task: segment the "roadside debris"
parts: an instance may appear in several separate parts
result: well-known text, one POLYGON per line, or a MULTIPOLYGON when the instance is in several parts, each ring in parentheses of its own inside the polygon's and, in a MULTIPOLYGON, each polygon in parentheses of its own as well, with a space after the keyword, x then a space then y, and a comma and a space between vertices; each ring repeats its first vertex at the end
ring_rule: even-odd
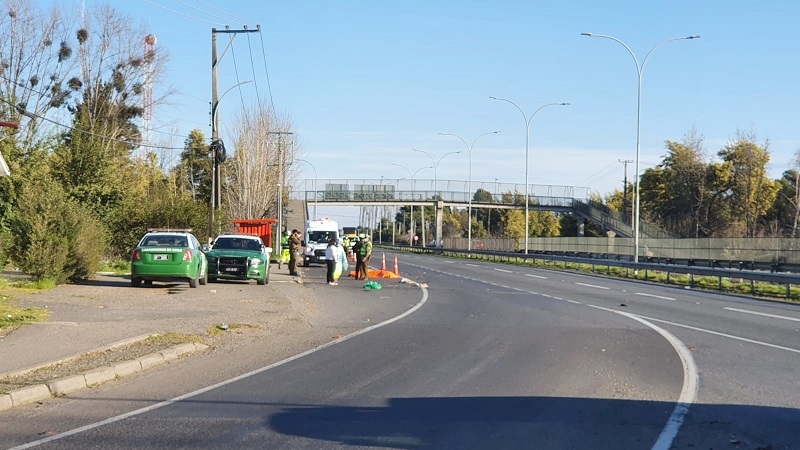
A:
POLYGON ((378 290, 382 289, 382 287, 380 283, 373 281, 367 281, 369 282, 365 283, 364 288, 366 290, 378 290))

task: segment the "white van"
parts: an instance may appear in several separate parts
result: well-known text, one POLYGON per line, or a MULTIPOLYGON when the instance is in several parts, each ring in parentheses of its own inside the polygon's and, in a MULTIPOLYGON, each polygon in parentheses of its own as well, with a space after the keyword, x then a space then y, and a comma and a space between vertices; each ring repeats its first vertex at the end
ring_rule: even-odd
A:
POLYGON ((338 222, 327 218, 306 221, 303 245, 304 251, 303 265, 307 267, 312 263, 318 263, 325 264, 325 250, 330 239, 339 239, 339 227, 338 222))

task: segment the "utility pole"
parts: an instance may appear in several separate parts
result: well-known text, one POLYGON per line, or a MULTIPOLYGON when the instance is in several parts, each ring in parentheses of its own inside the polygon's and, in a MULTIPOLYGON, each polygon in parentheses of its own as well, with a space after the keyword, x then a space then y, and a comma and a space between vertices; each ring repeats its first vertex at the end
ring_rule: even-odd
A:
MULTIPOLYGON (((278 135, 278 172, 277 195, 277 208, 278 234, 283 233, 283 193, 286 186, 285 179, 285 163, 284 140, 284 135, 292 135, 292 132, 277 131, 273 132, 268 132, 268 135, 278 135)), ((276 248, 276 254, 280 255, 282 250, 281 239, 276 239, 274 244, 276 248)))
MULTIPOLYGON (((214 226, 215 222, 215 210, 219 210, 221 202, 220 184, 220 170, 219 166, 225 159, 225 147, 219 136, 219 118, 217 110, 220 99, 218 95, 218 65, 222 57, 227 50, 232 45, 232 38, 223 52, 222 56, 217 57, 217 33, 234 34, 239 33, 260 32, 260 24, 254 29, 249 29, 246 27, 240 30, 232 30, 227 27, 223 30, 212 29, 212 87, 211 116, 212 138, 210 148, 212 163, 212 175, 209 208, 209 239, 213 238, 215 234, 214 226)), ((231 88, 232 89, 244 83, 239 83, 231 88)), ((230 91, 229 89, 223 96, 230 91)))
MULTIPOLYGON (((624 174, 623 197, 623 214, 627 214, 627 167, 629 163, 633 163, 633 160, 625 160, 621 159, 617 160, 624 165, 624 174)), ((631 223, 633 226, 633 216, 631 219, 631 223)))

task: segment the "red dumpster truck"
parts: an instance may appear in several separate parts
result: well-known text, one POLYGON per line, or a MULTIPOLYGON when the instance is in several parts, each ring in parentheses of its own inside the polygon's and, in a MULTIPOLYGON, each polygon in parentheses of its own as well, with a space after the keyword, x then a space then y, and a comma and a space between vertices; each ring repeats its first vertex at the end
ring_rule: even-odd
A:
POLYGON ((258 235, 263 241, 265 246, 275 249, 276 247, 276 234, 274 228, 277 224, 277 219, 271 218, 264 219, 237 219, 233 221, 234 227, 234 232, 239 233, 258 235))

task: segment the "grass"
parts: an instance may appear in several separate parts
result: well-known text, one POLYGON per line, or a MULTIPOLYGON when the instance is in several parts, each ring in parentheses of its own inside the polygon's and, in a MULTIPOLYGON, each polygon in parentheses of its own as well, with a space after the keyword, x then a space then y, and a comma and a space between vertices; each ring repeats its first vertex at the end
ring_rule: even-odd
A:
POLYGON ((152 343, 164 344, 168 346, 186 343, 202 343, 202 338, 194 335, 181 333, 174 333, 170 332, 148 337, 145 341, 152 343))
POLYGON ((695 289, 699 289, 754 297, 793 302, 800 302, 800 286, 792 286, 787 290, 787 286, 761 282, 755 282, 751 283, 747 280, 723 277, 720 281, 718 276, 696 276, 692 279, 691 275, 648 270, 641 270, 637 273, 630 269, 599 264, 552 261, 542 259, 530 260, 521 260, 514 259, 503 261, 488 257, 473 255, 472 259, 480 259, 514 265, 547 269, 552 270, 590 273, 606 277, 632 279, 656 283, 684 286, 691 286, 695 289))
POLYGON ((125 275, 130 273, 131 269, 129 260, 117 260, 115 261, 105 261, 102 266, 99 272, 106 273, 111 273, 117 275, 125 275))
POLYGON ((258 328, 258 325, 244 324, 234 323, 228 324, 224 324, 220 323, 212 326, 207 329, 207 333, 211 336, 216 336, 221 334, 228 330, 250 328, 258 328), (227 329, 226 329, 224 325, 227 325, 227 329))
POLYGON ((11 281, 4 278, 0 278, 0 331, 8 331, 25 324, 43 321, 47 319, 48 311, 42 308, 26 308, 18 306, 14 304, 14 298, 16 295, 27 294, 55 287, 55 282, 51 280, 43 280, 35 281, 26 279, 15 281, 11 281))

